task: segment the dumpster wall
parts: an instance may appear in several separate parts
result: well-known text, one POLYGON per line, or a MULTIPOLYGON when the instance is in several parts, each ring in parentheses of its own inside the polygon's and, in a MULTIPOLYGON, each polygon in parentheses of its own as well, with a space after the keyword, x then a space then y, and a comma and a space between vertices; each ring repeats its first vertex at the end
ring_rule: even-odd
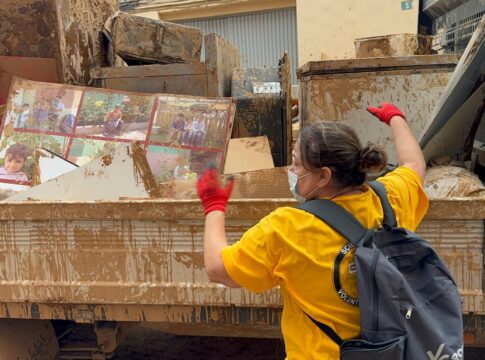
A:
POLYGON ((392 102, 404 111, 414 134, 418 138, 424 129, 434 108, 451 76, 454 69, 459 60, 459 56, 435 55, 396 57, 311 62, 298 69, 298 77, 300 81, 301 111, 300 119, 302 128, 317 120, 344 121, 354 127, 364 143, 369 141, 382 146, 388 151, 390 163, 395 163, 396 158, 393 144, 389 140, 390 132, 386 126, 377 122, 365 109, 370 105, 378 105, 382 102, 392 102))

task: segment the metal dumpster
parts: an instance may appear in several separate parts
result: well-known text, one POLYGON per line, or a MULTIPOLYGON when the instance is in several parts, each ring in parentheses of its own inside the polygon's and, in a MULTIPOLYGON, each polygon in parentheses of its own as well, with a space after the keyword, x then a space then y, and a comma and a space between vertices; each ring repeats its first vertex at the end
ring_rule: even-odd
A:
POLYGON ((383 146, 388 151, 390 163, 395 163, 395 155, 392 143, 389 139, 390 134, 387 128, 378 122, 366 112, 366 107, 384 102, 392 102, 402 109, 406 115, 412 130, 417 137, 423 130, 459 59, 457 55, 422 55, 424 56, 390 57, 310 62, 298 68, 297 75, 299 80, 301 104, 300 126, 303 127, 316 120, 345 121, 354 127, 364 141, 370 141, 383 146))

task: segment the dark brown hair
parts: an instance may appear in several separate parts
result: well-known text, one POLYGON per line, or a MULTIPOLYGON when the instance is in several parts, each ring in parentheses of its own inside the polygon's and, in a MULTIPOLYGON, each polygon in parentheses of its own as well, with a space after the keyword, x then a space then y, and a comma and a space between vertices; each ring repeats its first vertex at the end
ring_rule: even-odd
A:
POLYGON ((26 145, 18 143, 11 145, 6 151, 5 156, 10 155, 14 158, 20 158, 24 160, 26 160, 29 155, 30 155, 30 151, 27 147, 26 145))
POLYGON ((302 165, 309 170, 315 171, 323 167, 328 167, 332 170, 333 178, 337 185, 344 187, 347 186, 358 186, 365 182, 368 173, 377 173, 383 170, 387 164, 387 155, 383 149, 369 143, 367 146, 363 147, 354 129, 348 125, 341 122, 335 122, 319 121, 303 129, 300 136, 300 148, 302 165))

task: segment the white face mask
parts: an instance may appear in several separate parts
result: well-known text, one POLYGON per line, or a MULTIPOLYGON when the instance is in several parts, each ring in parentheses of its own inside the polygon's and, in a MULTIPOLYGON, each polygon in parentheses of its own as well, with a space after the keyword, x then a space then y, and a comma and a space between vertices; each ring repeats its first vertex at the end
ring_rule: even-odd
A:
POLYGON ((297 186, 298 180, 308 175, 313 174, 310 172, 301 176, 297 176, 296 174, 289 170, 288 171, 288 181, 290 190, 292 193, 294 197, 298 202, 302 203, 306 201, 306 198, 298 193, 297 186))

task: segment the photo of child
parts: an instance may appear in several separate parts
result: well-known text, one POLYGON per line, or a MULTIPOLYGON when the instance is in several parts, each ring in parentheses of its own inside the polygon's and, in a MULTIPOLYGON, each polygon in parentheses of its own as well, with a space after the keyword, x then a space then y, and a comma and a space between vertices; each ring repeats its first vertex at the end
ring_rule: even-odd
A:
POLYGON ((21 108, 20 114, 18 116, 16 124, 13 126, 21 128, 25 127, 30 115, 30 104, 26 103, 24 103, 21 108))
POLYGON ((82 103, 78 118, 77 126, 75 131, 76 135, 84 135, 92 137, 101 137, 109 139, 146 140, 151 115, 153 110, 155 100, 153 96, 136 95, 99 91, 86 91, 82 103))
POLYGON ((162 145, 180 147, 198 150, 205 149, 223 149, 230 136, 230 130, 232 125, 231 116, 231 103, 226 103, 222 100, 218 103, 209 101, 203 102, 195 98, 180 98, 174 99, 161 96, 157 98, 159 102, 157 112, 150 136, 150 142, 162 145))
POLYGON ((72 133, 74 125, 74 117, 77 112, 82 95, 82 91, 56 87, 50 85, 39 89, 28 89, 21 91, 18 101, 21 103, 15 109, 15 114, 12 120, 14 120, 14 128, 65 133, 72 133))
POLYGON ((24 144, 16 143, 7 148, 5 153, 4 164, 0 168, 0 179, 10 180, 15 181, 29 181, 29 179, 26 174, 26 173, 22 171, 26 161, 29 156, 30 156, 31 152, 24 144))
POLYGON ((192 173, 189 162, 190 152, 189 150, 158 146, 149 146, 147 150, 147 159, 153 174, 157 182, 165 182, 175 180, 187 179, 192 173))

